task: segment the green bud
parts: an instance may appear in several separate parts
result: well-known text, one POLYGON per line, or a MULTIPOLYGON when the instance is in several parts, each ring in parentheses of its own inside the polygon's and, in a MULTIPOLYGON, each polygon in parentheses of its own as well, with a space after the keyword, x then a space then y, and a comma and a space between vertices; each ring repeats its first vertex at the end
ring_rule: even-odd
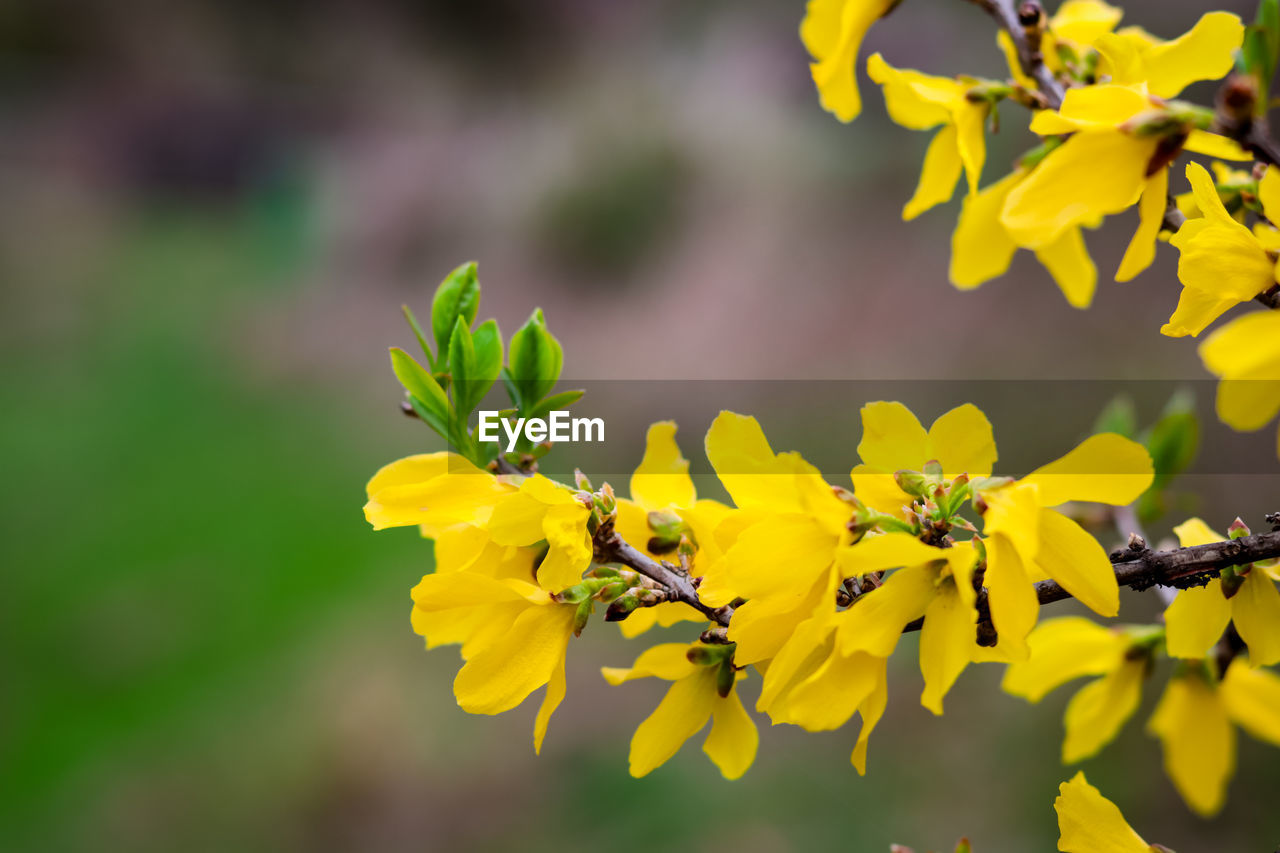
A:
POLYGON ((967 838, 962 838, 958 843, 955 849, 955 853, 972 853, 971 844, 967 838))
POLYGON ((611 603, 606 611, 605 617, 605 621, 610 622, 618 622, 624 619, 639 606, 639 600, 633 595, 628 594, 617 598, 611 603))
POLYGON ((575 636, 579 636, 586 625, 593 611, 593 603, 589 598, 580 603, 575 612, 573 628, 573 632, 575 636))
POLYGON ((584 473, 580 469, 574 468, 574 480, 576 487, 581 491, 588 492, 593 492, 594 490, 590 481, 584 473))
POLYGON ((684 522, 677 514, 667 511, 654 511, 648 513, 648 524, 654 535, 648 540, 647 547, 650 552, 656 554, 663 554, 675 550, 680 544, 683 537, 684 522))
POLYGON ((723 698, 728 696, 732 690, 736 679, 736 674, 730 657, 723 660, 717 673, 717 694, 723 698))
POLYGON ((907 494, 917 498, 924 497, 929 480, 922 473, 904 469, 894 473, 894 479, 900 489, 907 494))
POLYGON ((1251 532, 1248 526, 1243 522, 1241 518, 1237 517, 1228 528, 1228 539, 1233 540, 1249 536, 1251 532))

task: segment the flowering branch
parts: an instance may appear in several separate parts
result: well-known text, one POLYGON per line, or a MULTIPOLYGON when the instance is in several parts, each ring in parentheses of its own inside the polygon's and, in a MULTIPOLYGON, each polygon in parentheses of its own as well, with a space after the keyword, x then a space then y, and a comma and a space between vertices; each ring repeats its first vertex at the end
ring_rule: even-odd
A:
MULTIPOLYGON (((1180 588, 1202 585, 1223 569, 1280 557, 1280 530, 1225 541, 1159 551, 1148 549, 1141 538, 1135 536, 1128 547, 1111 553, 1110 557, 1118 585, 1143 590, 1159 585, 1180 588)), ((733 607, 712 608, 701 602, 697 594, 697 581, 673 565, 655 560, 625 541, 618 532, 610 527, 599 532, 594 543, 597 561, 624 565, 664 586, 668 594, 667 601, 679 601, 691 606, 719 625, 727 627, 733 612, 733 607)), ((1070 598, 1072 594, 1055 581, 1047 580, 1035 584, 1037 600, 1042 605, 1070 598)), ((977 599, 979 637, 993 644, 994 638, 986 592, 981 590, 977 599)), ((922 618, 905 625, 903 632, 919 631, 924 624, 922 618)))
POLYGON ((1064 96, 1062 85, 1043 61, 1041 42, 1044 29, 1045 15, 1040 3, 1035 0, 1027 0, 1015 6, 1015 0, 970 0, 985 9, 1010 36, 1016 49, 1020 65, 1027 76, 1035 80, 1048 108, 1056 110, 1060 107, 1064 96))

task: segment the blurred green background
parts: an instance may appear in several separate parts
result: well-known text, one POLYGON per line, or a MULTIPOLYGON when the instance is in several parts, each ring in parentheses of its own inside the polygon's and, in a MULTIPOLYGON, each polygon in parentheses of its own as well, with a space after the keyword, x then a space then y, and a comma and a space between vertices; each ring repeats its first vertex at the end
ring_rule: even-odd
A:
MULTIPOLYGON (((400 417, 385 347, 410 344, 398 304, 426 305, 435 282, 462 259, 479 258, 486 315, 510 332, 539 304, 566 346, 566 376, 577 379, 958 378, 1204 378, 1191 345, 1155 334, 1176 300, 1170 251, 1137 283, 1105 282, 1128 238, 1129 218, 1090 240, 1105 278, 1092 311, 1073 312, 1037 266, 1021 257, 1007 278, 959 295, 944 280, 955 205, 907 226, 898 221, 929 137, 888 126, 878 94, 863 80, 866 114, 850 128, 819 111, 796 30, 803 3, 395 2, 208 2, 11 0, 0 8, 0 427, 6 452, 0 628, 6 675, 0 701, 0 847, 7 850, 703 850, 885 850, 890 841, 941 849, 967 833, 980 853, 1052 850, 1061 712, 1069 690, 1033 708, 997 692, 998 668, 971 670, 936 720, 918 706, 911 638, 898 655, 889 717, 873 737, 867 778, 849 768, 850 730, 821 735, 764 726, 758 762, 743 780, 726 784, 694 746, 644 781, 626 776, 627 740, 660 696, 661 684, 603 685, 598 666, 626 664, 642 646, 600 623, 570 649, 570 697, 555 717, 542 758, 531 754, 532 705, 497 719, 464 716, 450 696, 454 651, 425 654, 408 625, 408 590, 430 566, 430 548, 408 530, 372 535, 360 514, 365 479, 382 463, 435 445, 421 425, 400 417), (962 358, 939 358, 927 340, 966 341, 962 358)), ((1157 746, 1139 730, 1156 696, 1149 689, 1142 713, 1087 771, 1138 827, 1184 852, 1269 849, 1279 837, 1277 754, 1244 737, 1228 809, 1210 823, 1191 818, 1160 771, 1157 746)), ((989 22, 970 4, 909 2, 873 32, 866 49, 931 71, 1000 74, 989 22)), ((1208 481, 1200 509, 1220 529, 1237 513, 1258 521, 1277 482, 1208 481)), ((1194 22, 1200 3, 1130 3, 1130 20, 1170 37, 1194 22)), ((1026 142, 1008 115, 987 178, 1026 142)), ((1152 598, 1129 596, 1126 618, 1150 618, 1152 598)), ((682 433, 690 456, 705 424, 682 433)))

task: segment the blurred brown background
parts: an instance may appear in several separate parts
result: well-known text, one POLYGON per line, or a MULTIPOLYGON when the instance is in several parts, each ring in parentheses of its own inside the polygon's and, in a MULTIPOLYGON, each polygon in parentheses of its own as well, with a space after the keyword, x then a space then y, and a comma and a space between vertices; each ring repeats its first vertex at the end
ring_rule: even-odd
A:
MULTIPOLYGON (((0 847, 17 850, 500 850, 885 850, 889 841, 941 849, 967 833, 980 853, 1053 849, 1055 785, 1075 771, 1057 765, 1064 691, 1033 708, 997 692, 998 668, 968 672, 937 720, 919 707, 912 638, 898 655, 889 717, 874 736, 865 780, 847 765, 853 735, 764 728, 758 763, 742 781, 725 783, 694 746, 645 781, 626 776, 627 740, 661 695, 659 683, 607 688, 596 668, 627 663, 640 648, 601 623, 571 649, 569 699, 555 717, 542 758, 531 755, 532 706, 497 719, 464 716, 451 698, 452 650, 426 655, 408 627, 408 589, 430 565, 430 549, 407 530, 371 535, 360 514, 363 480, 384 462, 437 444, 399 414, 385 347, 412 342, 398 314, 402 301, 425 313, 435 283, 462 260, 479 259, 485 316, 511 333, 538 304, 563 342, 570 379, 1204 379, 1192 343, 1156 334, 1177 299, 1172 250, 1135 283, 1109 282, 1137 218, 1127 213, 1088 238, 1103 279, 1091 310, 1073 311, 1028 254, 1004 278, 962 295, 945 282, 955 203, 906 225, 899 220, 929 138, 888 124, 878 91, 863 79, 864 116, 845 127, 819 109, 797 30, 804 3, 748 2, 208 2, 10 0, 0 7, 0 429, 7 451, 0 640, 6 665, 0 712, 0 847)), ((1279 837, 1277 754, 1244 737, 1228 809, 1211 823, 1191 818, 1160 771, 1157 745, 1140 730, 1163 678, 1155 678, 1139 716, 1087 772, 1142 831, 1184 852, 1269 849, 1279 837)), ((863 52, 938 73, 1003 74, 990 22, 970 3, 911 0, 873 30, 863 52)), ((1208 478, 1191 504, 1221 530, 1237 512, 1259 523, 1275 478, 1208 478)), ((1126 21, 1174 37, 1208 7, 1194 2, 1131 2, 1126 21)), ((1010 106, 985 172, 992 181, 1029 140, 1010 106)), ((1130 596, 1125 618, 1151 618, 1152 598, 1130 596)), ((705 424, 687 423, 681 438, 694 458, 705 424)), ((1038 435, 996 426, 998 437, 1033 445, 1038 435)))

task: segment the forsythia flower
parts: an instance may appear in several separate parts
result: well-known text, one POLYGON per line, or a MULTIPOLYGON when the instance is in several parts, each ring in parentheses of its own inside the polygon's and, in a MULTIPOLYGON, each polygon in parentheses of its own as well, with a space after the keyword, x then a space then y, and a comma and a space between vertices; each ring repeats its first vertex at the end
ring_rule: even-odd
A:
POLYGON ((1098 74, 1110 76, 1111 82, 1123 85, 1144 84, 1152 95, 1163 98, 1172 98, 1196 81, 1218 79, 1226 75, 1234 66, 1234 52, 1241 46, 1245 27, 1236 15, 1225 12, 1208 12, 1191 29, 1175 40, 1163 41, 1134 26, 1117 32, 1100 34, 1093 43, 1100 55, 1098 74))
MULTIPOLYGON (((1171 656, 1196 659, 1205 657, 1232 621, 1249 650, 1249 658, 1256 665, 1268 665, 1280 662, 1280 594, 1271 575, 1259 566, 1236 568, 1237 577, 1243 573, 1242 581, 1229 598, 1224 595, 1223 580, 1211 578, 1205 586, 1181 590, 1165 612, 1168 652, 1171 656)), ((1227 538, 1217 534, 1200 518, 1192 518, 1174 529, 1183 547, 1219 542, 1227 538)))
MULTIPOLYGON (((1029 174, 1029 169, 1019 168, 999 181, 965 198, 953 237, 949 276, 953 285, 962 290, 969 290, 1006 273, 1019 246, 1001 220, 1001 212, 1009 195, 1029 174)), ((1034 250, 1036 258, 1050 273, 1071 306, 1079 308, 1089 307, 1096 289, 1097 269, 1087 251, 1080 224, 1067 227, 1052 241, 1034 250)), ((1149 217, 1144 201, 1143 222, 1145 227, 1149 217)), ((1163 201, 1160 212, 1162 219, 1163 201)))
MULTIPOLYGON (((699 546, 699 559, 709 563, 719 556, 713 531, 715 527, 732 509, 716 501, 697 499, 694 483, 688 472, 689 462, 682 457, 675 439, 676 423, 669 421, 652 424, 647 433, 645 455, 630 480, 631 500, 618 499, 615 527, 624 540, 644 550, 649 556, 660 559, 675 549, 679 540, 666 543, 669 547, 659 553, 649 547, 655 536, 649 520, 650 513, 672 515, 681 528, 692 532, 699 546)), ((655 606, 639 608, 618 624, 624 636, 636 637, 656 625, 667 627, 681 621, 699 621, 705 618, 686 604, 679 602, 665 602, 655 606)))
POLYGON ((870 57, 867 64, 869 76, 882 87, 889 116, 899 125, 915 130, 926 130, 942 126, 927 149, 918 187, 902 211, 903 220, 910 220, 934 206, 950 200, 957 182, 963 170, 971 193, 976 192, 985 158, 984 123, 990 111, 989 102, 969 100, 968 93, 980 81, 937 77, 916 71, 894 69, 877 53, 870 57))
POLYGON ((424 535, 434 536, 438 530, 461 524, 481 525, 487 522, 496 503, 515 491, 515 487, 476 467, 466 459, 454 453, 439 452, 406 457, 382 467, 366 486, 368 500, 364 508, 366 518, 375 530, 401 526, 421 525, 424 535))
POLYGON ((1147 195, 1138 236, 1132 241, 1121 266, 1120 278, 1130 278, 1150 264, 1167 194, 1167 162, 1180 148, 1226 159, 1248 159, 1230 140, 1186 126, 1184 121, 1154 111, 1165 109, 1160 102, 1152 101, 1142 86, 1100 85, 1068 90, 1059 110, 1038 112, 1031 121, 1032 131, 1043 136, 1073 134, 1043 159, 1026 178, 1009 191, 1000 218, 1016 245, 1033 249, 1049 246, 1071 227, 1095 223, 1105 216, 1123 211, 1147 195), (1182 143, 1171 151, 1161 147, 1166 136, 1182 143))
POLYGON ((1029 656, 1026 661, 1010 664, 1001 685, 1005 691, 1034 703, 1059 686, 1082 676, 1102 676, 1080 689, 1068 703, 1064 718, 1066 733, 1062 749, 1062 763, 1076 763, 1094 755, 1117 735, 1124 724, 1136 711, 1140 700, 1142 683, 1152 662, 1150 640, 1159 636, 1145 636, 1139 628, 1107 628, 1082 617, 1063 617, 1042 622, 1028 637, 1029 656))
MULTIPOLYGON (((1214 332, 1200 347, 1199 354, 1207 369, 1222 379, 1217 389, 1216 410, 1219 418, 1234 429, 1244 431, 1256 430, 1268 423, 1280 410, 1280 311, 1263 311, 1237 318, 1214 332)), ((1276 453, 1280 456, 1280 440, 1276 453)))
POLYGON ((1106 617, 1118 613, 1118 586, 1108 556, 1096 539, 1072 520, 1051 508, 1072 500, 1127 506, 1150 486, 1154 476, 1151 458, 1144 447, 1119 435, 1108 433, 1092 436, 1063 457, 1040 468, 1019 481, 980 492, 987 507, 983 515, 983 533, 987 551, 986 585, 992 621, 998 635, 997 650, 1010 661, 1027 658, 1026 638, 1037 621, 1039 607, 1031 581, 1040 577, 1053 578, 1089 608, 1106 617))
POLYGON ((978 477, 989 475, 997 458, 997 451, 990 422, 977 407, 967 404, 952 409, 937 418, 926 431, 916 416, 902 403, 881 401, 865 404, 860 411, 863 432, 857 450, 861 463, 853 468, 850 475, 855 494, 862 503, 884 513, 901 515, 903 505, 911 502, 911 498, 900 489, 893 475, 899 470, 922 471, 928 461, 940 462, 945 478, 952 479, 962 474, 978 477))
POLYGON ((1157 849, 1142 839, 1127 822, 1119 809, 1088 782, 1083 772, 1079 772, 1068 782, 1062 783, 1059 788, 1060 793, 1054 804, 1058 817, 1060 836, 1057 849, 1065 853, 1150 853, 1157 849))
POLYGON ((1233 722, 1260 740, 1280 746, 1280 678, 1268 670, 1251 668, 1247 661, 1235 658, 1220 682, 1215 682, 1207 663, 1185 664, 1183 672, 1172 677, 1148 724, 1148 731, 1162 741, 1165 770, 1188 805, 1196 812, 1207 817, 1219 811, 1225 800, 1226 785, 1234 772, 1236 749, 1233 722))
POLYGON ((516 707, 535 690, 547 684, 547 691, 535 721, 534 742, 536 752, 540 750, 549 719, 566 694, 565 659, 569 637, 574 633, 576 604, 560 604, 547 591, 527 582, 513 579, 499 580, 464 570, 426 575, 411 592, 414 603, 412 621, 415 631, 427 637, 430 646, 445 642, 461 642, 464 664, 454 680, 454 693, 460 707, 469 713, 498 714, 516 707))
POLYGON ((852 120, 861 112, 861 101, 856 81, 856 68, 859 49, 868 30, 877 20, 890 12, 901 0, 809 0, 800 29, 801 40, 815 60, 810 66, 823 108, 845 123, 852 120))
POLYGON ((751 766, 757 750, 758 734, 755 724, 744 708, 736 690, 737 677, 727 659, 701 664, 692 662, 689 656, 708 649, 700 644, 669 643, 652 647, 641 654, 631 668, 602 668, 602 673, 610 684, 617 685, 629 680, 651 676, 674 682, 655 711, 639 726, 632 739, 629 759, 631 776, 645 776, 674 756, 684 742, 695 735, 711 720, 711 730, 703 746, 704 751, 728 779, 737 779, 751 766))
POLYGON ((865 774, 869 737, 886 709, 888 697, 886 659, 863 652, 843 653, 837 638, 838 613, 824 609, 797 626, 791 636, 768 665, 757 709, 768 713, 773 722, 799 725, 810 732, 838 729, 857 712, 861 718, 861 729, 851 755, 851 762, 859 774, 865 774))
POLYGON ((567 489, 536 473, 522 482, 516 492, 508 495, 495 505, 486 527, 492 539, 500 545, 529 546, 545 539, 548 551, 537 571, 538 582, 546 590, 556 593, 579 582, 592 557, 591 538, 586 525, 591 511, 567 489))
MULTIPOLYGON (((1160 332, 1173 337, 1196 335, 1231 307, 1251 299, 1273 286, 1277 279, 1275 251, 1280 248, 1280 232, 1262 224, 1252 232, 1228 213, 1208 172, 1198 164, 1189 162, 1186 173, 1202 216, 1186 222, 1169 241, 1180 250, 1178 276, 1184 287, 1176 310, 1160 332)), ((1258 187, 1259 198, 1268 216, 1280 218, 1280 171, 1269 166, 1258 187)))
POLYGON ((801 622, 831 600, 840 580, 835 559, 839 550, 853 542, 848 526, 853 507, 838 498, 814 467, 796 453, 774 454, 756 419, 722 411, 706 435, 706 455, 739 511, 721 522, 715 534, 730 524, 739 532, 718 560, 699 569, 705 577, 698 593, 705 604, 718 608, 738 597, 750 599, 735 611, 729 627, 729 639, 737 643, 736 660, 743 665, 771 658, 801 622))

